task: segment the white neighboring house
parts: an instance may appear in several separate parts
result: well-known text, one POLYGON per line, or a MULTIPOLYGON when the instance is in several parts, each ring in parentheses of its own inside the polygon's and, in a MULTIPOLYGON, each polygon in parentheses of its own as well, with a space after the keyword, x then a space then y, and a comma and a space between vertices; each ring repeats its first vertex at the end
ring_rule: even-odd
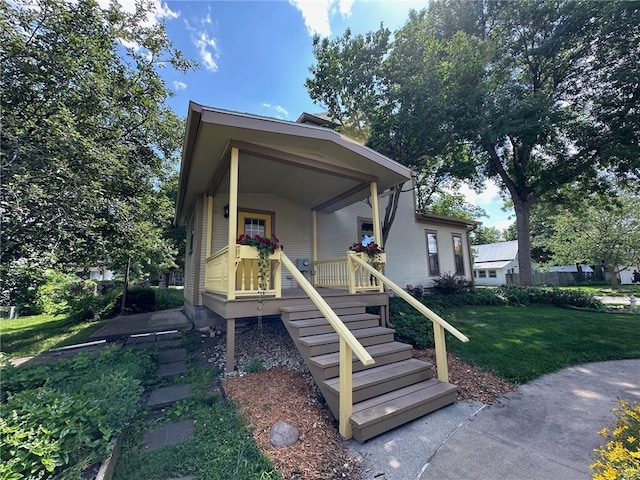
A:
POLYGON ((473 246, 472 248, 474 255, 473 273, 475 284, 482 286, 498 286, 507 284, 506 274, 511 273, 519 273, 518 254, 518 241, 508 241, 489 244, 473 246))

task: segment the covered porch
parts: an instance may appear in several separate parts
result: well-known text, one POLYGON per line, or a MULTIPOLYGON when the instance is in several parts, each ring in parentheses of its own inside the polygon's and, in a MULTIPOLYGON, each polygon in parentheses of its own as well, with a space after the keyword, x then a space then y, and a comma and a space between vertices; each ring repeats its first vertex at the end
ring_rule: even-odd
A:
POLYGON ((183 154, 177 212, 177 223, 187 226, 187 281, 185 287, 185 304, 200 306, 227 322, 227 371, 234 370, 235 322, 240 318, 279 314, 306 362, 318 362, 320 357, 330 362, 313 375, 331 405, 345 439, 354 435, 362 441, 387 429, 386 417, 392 409, 397 416, 392 425, 403 423, 455 400, 455 387, 447 383, 445 328, 463 341, 467 339, 383 274, 388 259, 382 250, 366 253, 357 252, 360 245, 382 244, 379 195, 412 179, 408 168, 327 128, 323 128, 190 104, 183 154), (428 366, 419 365, 407 374, 406 364, 416 364, 407 356, 408 349, 394 341, 393 330, 387 327, 388 297, 385 287, 405 300, 434 323, 439 380, 428 380, 428 366), (361 391, 353 385, 354 370, 368 370, 357 375, 374 379, 377 385, 361 391), (380 407, 366 406, 366 398, 385 397, 380 407), (365 311, 370 306, 380 306, 380 317, 365 311), (246 236, 259 238, 260 245, 243 243, 246 236), (354 403, 361 405, 354 415, 354 403))

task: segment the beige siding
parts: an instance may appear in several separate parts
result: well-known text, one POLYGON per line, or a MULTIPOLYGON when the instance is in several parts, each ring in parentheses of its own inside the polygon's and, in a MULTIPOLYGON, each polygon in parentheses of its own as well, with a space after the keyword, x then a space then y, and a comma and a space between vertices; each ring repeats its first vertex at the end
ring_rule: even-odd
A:
MULTIPOLYGON (((252 210, 274 213, 274 220, 273 231, 284 246, 284 251, 294 262, 298 258, 312 258, 312 238, 311 213, 308 207, 275 196, 263 194, 240 194, 238 198, 239 210, 252 210)), ((213 243, 212 247, 213 253, 226 246, 229 224, 228 220, 223 217, 223 207, 228 204, 228 197, 224 195, 219 195, 214 198, 213 243)), ((282 276, 282 288, 293 288, 297 286, 294 280, 290 279, 287 271, 283 269, 282 276)))
MULTIPOLYGON (((417 285, 430 286, 434 280, 428 276, 425 230, 436 231, 439 250, 440 272, 455 273, 452 236, 455 232, 461 235, 463 242, 465 271, 467 278, 471 278, 471 268, 469 264, 466 228, 442 224, 418 222, 415 218, 413 190, 402 192, 395 219, 385 246, 387 257, 386 275, 400 286, 417 285)), ((344 255, 350 245, 358 240, 357 217, 371 218, 371 208, 366 202, 360 202, 333 213, 318 215, 319 233, 319 258, 330 258, 344 255)), ((384 218, 384 211, 388 202, 388 197, 381 197, 380 202, 380 217, 384 218)), ((409 189, 409 183, 404 188, 409 189)))
MULTIPOLYGON (((186 227, 186 243, 187 241, 185 256, 184 290, 183 290, 185 301, 191 304, 192 302, 194 289, 195 261, 196 257, 190 249, 192 231, 195 235, 195 217, 192 213, 186 227)), ((195 239, 193 241, 195 245, 195 239)))
MULTIPOLYGON (((465 228, 443 224, 419 222, 415 219, 413 191, 409 190, 401 195, 401 200, 385 249, 387 253, 387 264, 385 272, 391 279, 402 287, 410 284, 429 287, 434 279, 428 277, 425 230, 436 231, 438 241, 440 268, 441 273, 455 273, 452 235, 457 232, 463 239, 465 271, 469 279, 471 270, 467 250, 467 237, 465 228)), ((239 194, 239 209, 274 213, 273 230, 285 247, 284 251, 294 261, 299 258, 312 258, 312 227, 311 213, 308 207, 275 196, 264 194, 239 194)), ((371 207, 363 201, 330 214, 318 212, 318 259, 340 257, 345 255, 350 245, 358 240, 358 217, 371 218, 371 207)), ((185 298, 187 294, 188 285, 192 285, 189 275, 193 275, 196 260, 200 262, 200 292, 204 291, 204 282, 207 221, 206 199, 200 197, 196 214, 203 227, 199 243, 201 252, 198 258, 187 256, 185 275, 185 298)), ((220 194, 213 198, 212 253, 227 245, 229 222, 223 215, 223 207, 228 204, 228 195, 220 194)), ((288 271, 282 270, 282 288, 295 288, 296 284, 289 276, 288 271)), ((389 198, 383 196, 380 200, 380 213, 382 218, 389 198)), ((199 298, 197 304, 202 304, 199 298)))

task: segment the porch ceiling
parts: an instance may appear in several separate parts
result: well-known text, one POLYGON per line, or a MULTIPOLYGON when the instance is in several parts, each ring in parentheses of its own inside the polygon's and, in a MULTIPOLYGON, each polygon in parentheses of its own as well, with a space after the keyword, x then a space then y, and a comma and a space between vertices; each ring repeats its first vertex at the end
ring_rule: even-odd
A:
POLYGON ((368 148, 354 142, 334 131, 320 127, 210 108, 190 103, 181 169, 179 194, 176 220, 183 225, 189 208, 199 194, 229 192, 229 154, 231 146, 239 147, 239 192, 273 194, 318 210, 330 212, 368 197, 370 181, 376 181, 380 192, 410 179, 409 169, 368 148))

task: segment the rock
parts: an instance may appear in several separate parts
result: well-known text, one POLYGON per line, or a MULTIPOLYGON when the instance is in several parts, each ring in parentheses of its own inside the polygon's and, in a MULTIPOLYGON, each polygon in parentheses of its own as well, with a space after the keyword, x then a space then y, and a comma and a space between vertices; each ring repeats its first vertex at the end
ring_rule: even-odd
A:
POLYGON ((286 447, 294 445, 297 441, 299 437, 299 430, 295 427, 285 422, 280 421, 273 425, 271 429, 269 439, 271 444, 275 447, 286 447))

